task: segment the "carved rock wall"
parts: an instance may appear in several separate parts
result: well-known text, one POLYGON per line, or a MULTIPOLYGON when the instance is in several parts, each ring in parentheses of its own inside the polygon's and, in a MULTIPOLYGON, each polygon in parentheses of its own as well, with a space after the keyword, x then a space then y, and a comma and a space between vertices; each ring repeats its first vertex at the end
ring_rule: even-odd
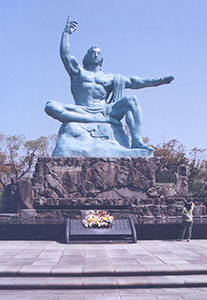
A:
POLYGON ((185 166, 168 165, 165 159, 161 158, 105 158, 48 158, 40 157, 36 166, 32 182, 33 186, 34 200, 34 206, 42 217, 55 218, 59 218, 67 216, 77 217, 82 214, 82 210, 89 208, 99 208, 108 209, 117 216, 121 214, 124 216, 132 215, 136 218, 148 216, 175 216, 179 215, 183 203, 183 199, 188 195, 187 176, 187 171, 185 166), (170 172, 174 181, 169 183, 160 183, 156 182, 156 174, 162 174, 162 172, 170 172))
POLYGON ((184 195, 188 192, 187 183, 187 174, 181 171, 181 167, 174 167, 173 171, 175 175, 176 179, 175 183, 164 184, 155 182, 155 173, 159 171, 172 169, 172 165, 167 166, 164 159, 123 158, 121 159, 85 158, 43 158, 39 158, 33 178, 33 187, 35 199, 62 198, 76 199, 80 198, 115 199, 125 198, 130 199, 138 198, 147 199, 147 198, 177 196, 182 194, 184 195))

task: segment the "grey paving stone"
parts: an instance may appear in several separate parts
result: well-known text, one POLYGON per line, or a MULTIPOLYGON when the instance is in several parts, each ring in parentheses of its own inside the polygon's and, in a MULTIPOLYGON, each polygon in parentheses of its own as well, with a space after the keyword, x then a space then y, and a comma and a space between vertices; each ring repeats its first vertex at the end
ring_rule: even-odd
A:
POLYGON ((52 266, 50 265, 43 265, 45 266, 38 265, 40 266, 34 265, 25 265, 27 266, 23 266, 19 271, 20 274, 29 274, 38 273, 42 274, 40 273, 45 273, 50 274, 51 270, 52 270, 52 266))
POLYGON ((196 264, 187 263, 183 264, 174 264, 173 266, 179 271, 195 271, 193 270, 198 271, 207 271, 207 268, 204 266, 200 264, 196 264))
POLYGON ((170 259, 168 260, 163 261, 166 263, 164 264, 177 265, 183 265, 189 263, 185 260, 178 259, 176 260, 171 259, 170 261, 170 259))
POLYGON ((151 281, 151 278, 148 276, 129 276, 125 277, 117 277, 117 281, 119 286, 124 286, 122 287, 126 286, 126 287, 130 286, 134 286, 136 287, 146 285, 150 285, 151 281))
POLYGON ((111 295, 106 295, 102 294, 104 295, 99 295, 97 299, 97 295, 85 295, 85 299, 88 300, 95 300, 99 299, 104 300, 104 299, 109 300, 121 300, 120 296, 113 295, 109 296, 111 295))
POLYGON ((180 260, 178 259, 182 260, 179 256, 169 252, 166 254, 155 254, 157 258, 158 257, 160 260, 164 261, 173 260, 180 260))
POLYGON ((163 262, 159 259, 158 258, 151 255, 152 256, 148 255, 135 255, 134 258, 138 263, 141 262, 141 264, 145 265, 152 264, 162 264, 163 262))
POLYGON ((201 293, 206 293, 207 296, 207 287, 203 287, 202 289, 202 287, 198 287, 197 290, 201 293))
POLYGON ((11 295, 26 296, 31 296, 35 295, 35 290, 15 290, 11 289, 11 290, 6 289, 6 290, 1 289, 0 292, 0 297, 2 297, 4 295, 11 295))
POLYGON ((57 294, 59 294, 61 290, 57 290, 57 291, 59 292, 55 294, 54 291, 56 291, 56 290, 50 289, 42 289, 38 290, 34 290, 34 295, 38 297, 39 296, 44 296, 46 299, 46 296, 49 300, 51 298, 49 297, 53 295, 57 296, 57 294))
POLYGON ((104 287, 112 287, 117 288, 117 278, 113 277, 84 277, 83 280, 83 286, 88 286, 97 287, 99 286, 104 287))
POLYGON ((76 254, 78 253, 74 254, 64 254, 66 253, 62 254, 61 259, 69 260, 72 259, 75 261, 79 261, 83 259, 84 259, 85 256, 83 252, 83 254, 76 254))
POLYGON ((129 264, 127 265, 116 265, 114 266, 115 272, 116 273, 131 272, 145 272, 147 271, 146 267, 143 266, 138 264, 129 264))
POLYGON ((84 290, 84 291, 86 295, 95 294, 98 298, 99 296, 100 295, 104 295, 108 297, 109 296, 119 296, 119 294, 120 294, 118 289, 86 289, 88 290, 84 290))
POLYGON ((198 262, 198 260, 201 265, 206 265, 207 263, 207 257, 201 257, 197 260, 193 260, 188 262, 192 264, 193 264, 198 262))
POLYGON ((26 250, 22 251, 15 256, 16 259, 34 259, 38 257, 39 255, 40 257, 41 251, 29 250, 24 251, 26 250))
POLYGON ((149 272, 176 272, 177 270, 173 265, 167 264, 148 264, 150 265, 145 265, 146 270, 149 272))
POLYGON ((110 259, 106 257, 102 258, 97 257, 99 256, 94 257, 90 257, 86 256, 85 258, 85 262, 89 264, 90 264, 90 263, 94 265, 94 264, 103 265, 106 263, 107 264, 111 262, 111 260, 110 259))
POLYGON ((45 260, 41 261, 34 261, 31 265, 35 267, 45 268, 44 267, 47 269, 48 268, 52 268, 52 267, 57 265, 57 262, 53 262, 45 260))
MULTIPOLYGON (((36 295, 32 297, 32 300, 46 300, 46 296, 49 300, 59 300, 59 296, 52 295, 38 296, 36 295)), ((21 299, 23 300, 23 298, 21 299)))
POLYGON ((69 286, 74 287, 79 287, 83 286, 83 278, 81 277, 53 277, 49 279, 48 283, 48 287, 60 286, 67 287, 69 286))
POLYGON ((84 248, 86 252, 89 248, 89 250, 93 249, 92 250, 96 249, 94 250, 103 249, 103 245, 101 244, 85 244, 84 248))
POLYGON ((7 265, 0 266, 0 272, 5 273, 16 273, 14 274, 18 273, 19 269, 20 271, 21 266, 17 265, 9 265, 5 264, 7 265))
POLYGON ((81 265, 72 265, 64 264, 62 265, 63 264, 56 266, 52 267, 51 274, 66 274, 70 273, 77 274, 82 274, 83 272, 83 265, 79 264, 81 265))
POLYGON ((1 287, 6 285, 11 286, 15 285, 15 284, 17 280, 17 278, 13 277, 0 277, 0 285, 1 287))
POLYGON ((25 265, 30 265, 32 264, 34 260, 30 259, 10 259, 12 260, 8 261, 6 265, 11 266, 15 266, 19 267, 17 266, 21 267, 21 266, 23 267, 25 265))
POLYGON ((80 251, 81 250, 85 250, 86 245, 84 244, 65 244, 64 247, 64 251, 67 251, 68 249, 71 250, 76 250, 80 251))
POLYGON ((177 295, 173 295, 169 293, 170 294, 161 295, 157 295, 156 299, 160 300, 164 300, 168 299, 173 300, 183 300, 183 297, 180 295, 181 296, 177 295))
POLYGON ((186 284, 206 284, 207 286, 207 275, 184 275, 183 278, 186 284))
POLYGON ((122 248, 117 248, 119 249, 114 248, 114 249, 112 248, 107 250, 107 255, 110 257, 116 257, 121 256, 121 257, 125 256, 123 257, 127 256, 126 257, 130 256, 128 251, 126 249, 122 248))
POLYGON ((148 255, 152 254, 147 250, 141 246, 140 246, 137 244, 130 244, 130 247, 127 246, 129 245, 123 245, 123 246, 130 255, 139 255, 137 254, 143 255, 150 254, 148 255))
POLYGON ((196 292, 197 293, 190 292, 192 293, 182 294, 183 299, 190 300, 205 300, 207 299, 207 295, 198 293, 196 292))
POLYGON ((17 277, 15 281, 14 286, 23 287, 33 286, 44 287, 48 285, 49 278, 45 277, 17 277))
POLYGON ((111 258, 111 260, 112 264, 116 266, 117 265, 131 265, 136 264, 136 260, 131 258, 118 257, 115 257, 111 258))
POLYGON ((180 285, 184 284, 185 281, 184 280, 182 277, 183 276, 152 276, 150 277, 149 275, 150 281, 150 283, 154 285, 168 285, 175 284, 179 285, 180 283, 180 285))
POLYGON ((62 295, 63 296, 59 296, 58 300, 86 300, 85 296, 80 294, 78 296, 78 293, 75 297, 74 299, 74 295, 70 295, 66 296, 62 295))
POLYGON ((95 262, 95 265, 91 264, 86 264, 84 267, 83 273, 88 274, 88 273, 92 274, 97 272, 100 273, 110 273, 110 274, 115 272, 115 269, 113 265, 109 264, 108 263, 103 265, 101 264, 97 265, 95 262))
POLYGON ((75 295, 75 297, 74 299, 74 295, 68 295, 66 296, 62 295, 61 297, 61 294, 58 298, 58 300, 86 300, 86 299, 85 295, 80 294, 78 295, 79 294, 75 295))
POLYGON ((59 264, 65 263, 66 264, 83 264, 85 263, 85 259, 87 259, 83 256, 61 256, 63 257, 59 258, 60 262, 59 264))
POLYGON ((195 300, 200 299, 200 295, 201 295, 201 299, 205 299, 207 298, 205 293, 200 293, 198 289, 199 288, 167 288, 163 289, 152 289, 152 294, 157 296, 157 299, 180 299, 188 299, 195 300), (206 297, 203 297, 204 296, 206 297))
MULTIPOLYGON (((132 296, 131 294, 131 296, 127 295, 121 297, 122 300, 157 300, 157 297, 152 295, 148 295, 138 294, 136 296, 132 296)), ((170 300, 172 300, 171 297, 170 300)))
POLYGON ((152 295, 152 293, 151 289, 147 288, 148 289, 142 288, 143 289, 138 288, 140 289, 132 288, 134 289, 120 289, 119 292, 121 296, 127 296, 125 295, 129 296, 142 295, 152 295))
POLYGON ((22 300, 20 299, 25 300, 33 300, 33 297, 32 296, 28 296, 22 297, 23 296, 19 297, 18 295, 2 295, 0 299, 3 300, 22 300))
POLYGON ((52 294, 60 296, 65 296, 69 295, 67 296, 71 295, 75 298, 73 299, 76 299, 76 295, 83 295, 85 294, 85 290, 83 289, 60 289, 58 290, 49 290, 53 293, 52 294))
POLYGON ((156 295, 157 294, 167 294, 165 293, 170 294, 168 293, 180 295, 188 293, 192 293, 192 292, 196 293, 198 292, 197 288, 181 287, 177 287, 175 288, 155 288, 151 289, 152 293, 156 295))

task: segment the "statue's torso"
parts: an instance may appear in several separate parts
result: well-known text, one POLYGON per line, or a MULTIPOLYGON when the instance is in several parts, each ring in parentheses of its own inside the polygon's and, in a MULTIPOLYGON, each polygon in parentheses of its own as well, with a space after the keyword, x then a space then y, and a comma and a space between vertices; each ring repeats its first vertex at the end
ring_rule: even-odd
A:
POLYGON ((71 79, 71 91, 73 95, 76 105, 82 105, 92 107, 101 107, 105 105, 105 101, 109 95, 112 91, 112 88, 114 76, 113 74, 106 74, 101 71, 95 72, 91 72, 81 68, 79 73, 72 76, 71 79))

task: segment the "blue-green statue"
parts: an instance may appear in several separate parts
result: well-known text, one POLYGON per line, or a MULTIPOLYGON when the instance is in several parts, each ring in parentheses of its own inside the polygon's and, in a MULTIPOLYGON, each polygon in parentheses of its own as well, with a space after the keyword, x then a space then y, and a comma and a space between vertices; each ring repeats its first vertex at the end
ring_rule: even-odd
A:
POLYGON ((70 54, 70 36, 77 28, 78 23, 75 21, 70 21, 68 16, 66 26, 63 32, 60 47, 60 55, 65 68, 69 75, 71 80, 71 90, 75 103, 74 105, 51 101, 47 102, 45 109, 46 113, 62 123, 59 132, 56 146, 53 152, 53 157, 151 157, 153 154, 153 149, 144 143, 141 134, 142 113, 138 102, 135 96, 124 96, 123 94, 125 89, 138 89, 148 87, 153 87, 169 83, 174 79, 173 76, 156 79, 141 79, 137 77, 127 77, 117 74, 105 74, 101 69, 103 62, 103 56, 99 46, 92 46, 87 52, 83 60, 83 68, 78 62, 75 57, 70 54), (130 135, 126 133, 125 128, 122 123, 124 116, 129 129, 130 135))

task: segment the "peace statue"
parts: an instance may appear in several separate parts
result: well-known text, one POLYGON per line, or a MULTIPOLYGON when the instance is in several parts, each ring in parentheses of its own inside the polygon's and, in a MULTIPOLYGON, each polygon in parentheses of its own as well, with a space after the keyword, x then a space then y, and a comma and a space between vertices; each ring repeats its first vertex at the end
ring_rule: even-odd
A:
POLYGON ((103 60, 102 52, 98 46, 92 46, 87 52, 83 60, 83 67, 79 64, 77 60, 70 52, 70 36, 77 28, 78 23, 70 20, 68 16, 66 26, 63 32, 60 47, 60 56, 71 81, 71 91, 76 105, 69 104, 65 104, 55 101, 48 101, 45 108, 46 113, 52 117, 62 122, 59 132, 56 146, 53 152, 53 157, 59 157, 63 156, 68 157, 150 157, 153 153, 153 149, 144 143, 141 134, 142 112, 138 102, 135 96, 123 96, 124 89, 139 89, 147 87, 153 87, 165 84, 169 84, 174 78, 172 76, 155 79, 143 79, 136 77, 127 77, 117 74, 106 74, 101 71, 103 60), (124 116, 130 132, 130 139, 127 134, 124 126, 121 122, 124 116))

